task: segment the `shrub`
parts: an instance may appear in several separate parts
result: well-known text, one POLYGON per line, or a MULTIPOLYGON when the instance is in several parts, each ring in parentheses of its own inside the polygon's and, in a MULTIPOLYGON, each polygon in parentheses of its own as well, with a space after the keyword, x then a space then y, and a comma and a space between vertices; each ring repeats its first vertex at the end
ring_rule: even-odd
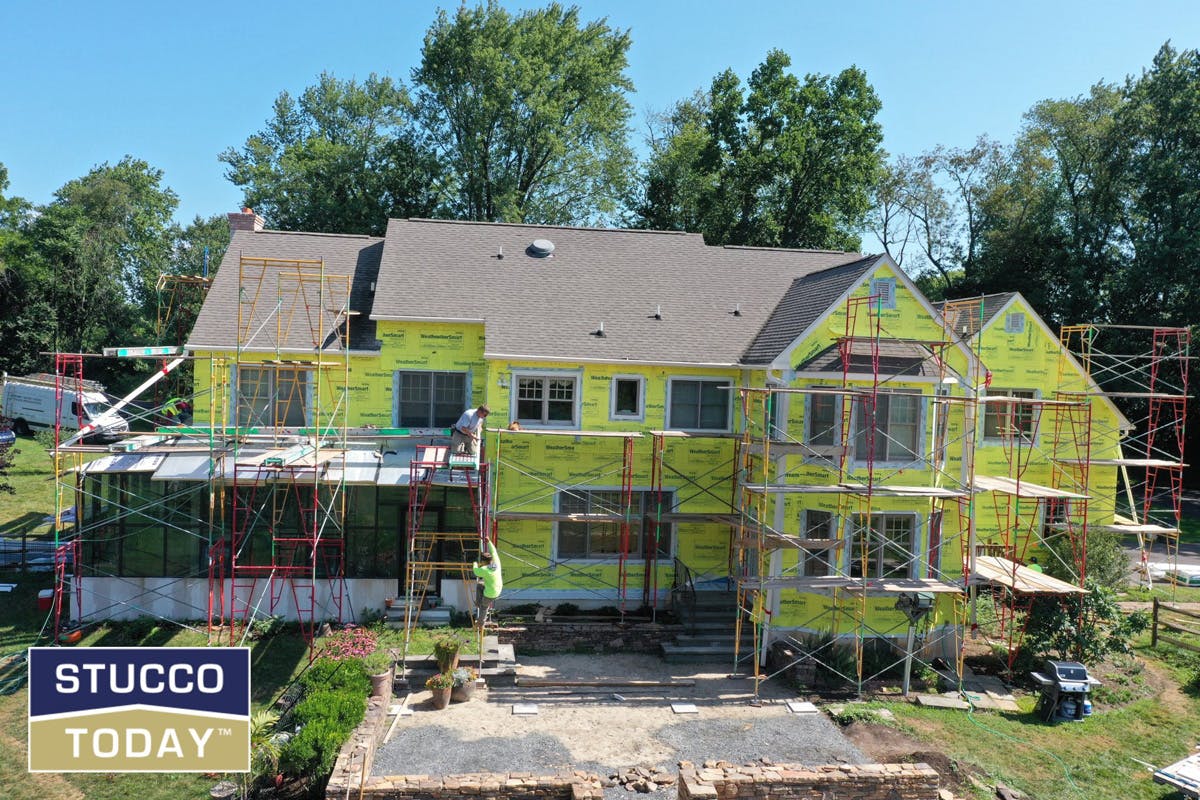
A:
POLYGON ((298 725, 305 726, 319 720, 332 720, 345 727, 347 731, 351 730, 361 722, 365 713, 365 699, 347 692, 323 691, 315 691, 302 699, 293 710, 293 718, 298 725))
POLYGON ((477 679, 477 673, 472 667, 460 667, 452 671, 453 686, 457 687, 472 683, 477 679))
MULTIPOLYGON (((1119 590, 1125 588, 1129 581, 1130 565, 1128 558, 1122 547, 1121 534, 1090 528, 1087 533, 1087 548, 1086 571, 1087 580, 1109 589, 1119 590)), ((1046 541, 1046 546, 1055 554, 1045 565, 1047 574, 1072 583, 1077 583, 1077 576, 1073 574, 1075 566, 1072 544, 1068 536, 1056 536, 1046 541)))
POLYGON ((1129 652, 1130 641, 1148 627, 1149 620, 1146 612, 1122 613, 1116 602, 1114 592, 1088 577, 1085 588, 1087 593, 1058 597, 1038 596, 1031 606, 1020 658, 1022 668, 1032 668, 1038 658, 1049 655, 1066 660, 1075 660, 1087 664, 1095 664, 1111 654, 1129 652))
POLYGON ((370 692, 370 681, 367 675, 362 661, 357 659, 344 661, 336 661, 326 658, 321 658, 314 662, 303 674, 299 680, 305 694, 318 690, 341 691, 359 694, 365 698, 370 692))
POLYGON ((389 650, 381 647, 363 659, 364 669, 368 675, 377 675, 385 673, 391 669, 393 662, 393 658, 389 650))
POLYGON ((461 640, 454 636, 442 636, 435 639, 433 651, 440 671, 444 672, 449 670, 460 650, 462 645, 461 640))
POLYGON ((374 631, 366 628, 351 626, 335 632, 326 639, 323 657, 335 660, 360 659, 375 651, 378 644, 378 636, 374 631))
POLYGON ((324 776, 330 773, 342 746, 353 727, 345 728, 335 720, 316 719, 305 726, 282 747, 280 755, 280 765, 285 774, 296 777, 311 776, 324 776))

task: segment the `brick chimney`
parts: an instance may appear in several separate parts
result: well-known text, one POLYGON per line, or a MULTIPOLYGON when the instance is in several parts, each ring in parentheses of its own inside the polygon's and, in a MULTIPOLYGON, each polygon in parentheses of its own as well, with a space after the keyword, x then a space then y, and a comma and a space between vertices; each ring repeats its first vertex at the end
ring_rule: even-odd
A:
POLYGON ((263 230, 264 226, 264 221, 262 217, 258 215, 251 208, 245 207, 239 212, 227 213, 231 233, 238 231, 246 231, 255 232, 263 230))

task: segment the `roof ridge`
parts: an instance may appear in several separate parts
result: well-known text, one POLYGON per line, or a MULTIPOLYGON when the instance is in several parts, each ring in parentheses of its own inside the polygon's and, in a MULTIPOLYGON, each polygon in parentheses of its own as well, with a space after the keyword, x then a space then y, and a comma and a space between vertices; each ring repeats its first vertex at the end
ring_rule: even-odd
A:
POLYGON ((347 234, 303 231, 290 231, 270 229, 264 229, 256 231, 241 231, 255 235, 262 234, 276 234, 294 236, 307 236, 344 239, 360 239, 384 241, 386 237, 363 234, 347 234))
POLYGON ((796 277, 793 281, 798 281, 820 275, 823 273, 854 266, 861 264, 865 266, 876 261, 883 256, 881 254, 868 255, 852 260, 822 268, 796 277))
POLYGON ((719 246, 725 249, 749 250, 758 251, 770 251, 794 253, 819 253, 834 254, 857 255, 864 255, 856 251, 829 250, 823 249, 781 247, 775 246, 765 246, 733 245, 727 244, 719 246))
POLYGON ((611 227, 545 224, 529 223, 494 222, 486 221, 422 218, 390 218, 389 221, 430 223, 498 227, 529 228, 562 230, 573 231, 594 231, 599 232, 652 234, 676 236, 700 236, 701 234, 684 231, 673 231, 611 227))

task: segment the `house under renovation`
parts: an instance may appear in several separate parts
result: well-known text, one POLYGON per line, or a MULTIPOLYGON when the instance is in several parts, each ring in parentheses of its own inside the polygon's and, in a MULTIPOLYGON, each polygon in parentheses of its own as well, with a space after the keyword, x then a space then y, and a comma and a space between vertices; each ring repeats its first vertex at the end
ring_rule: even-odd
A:
MULTIPOLYGON (((84 463, 85 446, 62 447, 77 509, 72 614, 84 620, 154 616, 205 621, 225 631, 267 614, 297 620, 307 632, 324 620, 351 621, 398 598, 411 623, 430 606, 468 607, 483 539, 496 543, 504 565, 503 605, 569 603, 649 614, 721 592, 737 607, 757 664, 772 641, 804 636, 863 641, 918 632, 933 651, 956 652, 978 591, 1003 592, 1014 609, 1031 596, 1081 591, 1089 529, 1137 535, 1147 553, 1155 538, 1178 540, 1188 340, 1187 329, 1113 330, 1087 324, 1054 333, 1017 293, 932 304, 885 255, 706 245, 699 234, 392 219, 383 238, 269 231, 251 211, 230 215, 233 239, 182 347, 128 354, 188 360, 194 375, 193 421, 117 443, 107 455, 84 463), (448 430, 465 408, 489 406, 482 457, 449 456, 448 430), (1114 378, 1144 419, 1130 420, 1105 392, 1114 378), (1106 338, 1135 346, 1135 357, 1105 351, 1106 338)), ((61 380, 82 379, 82 366, 60 356, 61 380)))

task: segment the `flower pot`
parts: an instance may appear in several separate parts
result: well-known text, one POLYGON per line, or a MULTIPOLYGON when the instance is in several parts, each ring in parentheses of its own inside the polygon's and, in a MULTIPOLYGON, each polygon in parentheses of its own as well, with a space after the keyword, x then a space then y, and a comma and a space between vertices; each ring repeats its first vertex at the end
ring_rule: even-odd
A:
POLYGON ((437 709, 443 709, 447 707, 450 701, 450 696, 453 689, 448 687, 443 689, 431 689, 433 706, 437 709))
POLYGON ((453 702, 465 702, 470 700, 474 693, 476 686, 475 680, 471 680, 460 685, 456 685, 451 691, 450 700, 453 702))
POLYGON ((393 671, 389 670, 385 672, 369 676, 371 681, 371 696, 377 697, 390 695, 393 679, 393 671))

